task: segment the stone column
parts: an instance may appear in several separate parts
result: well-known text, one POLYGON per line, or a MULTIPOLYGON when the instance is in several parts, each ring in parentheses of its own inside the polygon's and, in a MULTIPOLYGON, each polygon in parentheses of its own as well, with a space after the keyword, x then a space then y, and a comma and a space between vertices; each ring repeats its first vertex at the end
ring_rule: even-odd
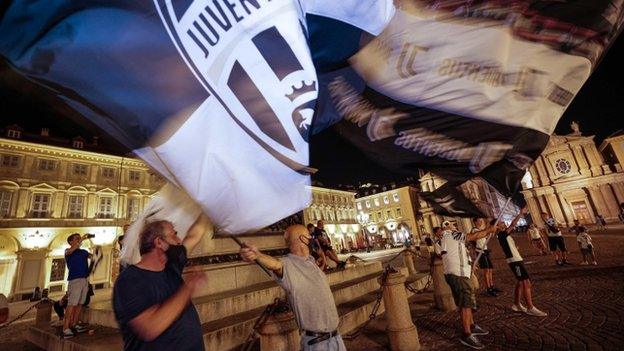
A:
POLYGON ((617 198, 618 204, 623 203, 624 203, 624 183, 620 183, 622 182, 618 183, 613 183, 612 186, 617 198))
POLYGON ((589 193, 591 202, 594 208, 595 215, 600 214, 607 217, 608 213, 605 206, 605 202, 600 191, 597 186, 591 186, 587 188, 589 193))
POLYGON ((551 211, 551 213, 553 217, 556 221, 561 223, 565 223, 565 218, 562 211, 561 207, 559 204, 557 197, 554 193, 550 193, 545 196, 547 200, 547 203, 551 211))
POLYGON ((268 317, 264 324, 261 325, 259 329, 260 339, 260 351, 283 351, 300 350, 300 337, 299 330, 292 311, 287 312, 274 314, 268 317))
POLYGON ((573 146, 572 149, 574 156, 576 159, 579 167, 579 171, 581 175, 587 176, 591 176, 591 174, 587 160, 580 146, 573 146))
POLYGON ((383 286, 383 296, 384 306, 386 311, 385 315, 387 319, 388 325, 386 330, 390 341, 391 350, 396 351, 413 351, 420 350, 419 338, 417 330, 412 320, 405 286, 406 277, 397 271, 388 273, 386 281, 382 282, 383 286))
POLYGON ((609 184, 604 184, 599 186, 600 191, 605 201, 605 206, 607 210, 608 216, 612 219, 618 219, 619 209, 619 205, 614 195, 614 193, 609 184))
POLYGON ((414 260, 415 256, 413 252, 412 251, 408 249, 403 251, 403 257, 404 263, 406 267, 408 270, 409 275, 412 275, 417 273, 415 266, 414 260))
POLYGON ((563 210, 564 216, 565 220, 566 218, 566 223, 569 227, 573 225, 574 216, 571 208, 567 201, 562 194, 558 193, 557 192, 556 196, 563 210))
POLYGON ((454 311, 456 308, 449 285, 447 283, 444 276, 444 272, 441 259, 436 257, 433 262, 432 272, 432 276, 434 288, 434 299, 435 307, 443 311, 454 311))

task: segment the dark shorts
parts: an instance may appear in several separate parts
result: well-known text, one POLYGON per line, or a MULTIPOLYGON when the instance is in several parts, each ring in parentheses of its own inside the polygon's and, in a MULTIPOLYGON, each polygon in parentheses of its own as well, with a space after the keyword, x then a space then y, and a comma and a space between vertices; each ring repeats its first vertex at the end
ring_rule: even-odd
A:
POLYGON ((321 248, 323 252, 332 251, 333 249, 331 245, 329 245, 321 244, 321 248))
POLYGON ((566 249, 565 242, 563 236, 559 236, 561 237, 548 237, 549 248, 552 253, 558 249, 563 252, 567 251, 566 249))
POLYGON ((529 279, 529 275, 524 265, 523 261, 519 261, 517 262, 513 262, 509 263, 510 269, 511 267, 512 272, 518 281, 526 280, 529 279))
POLYGON ((593 253, 593 247, 589 247, 587 248, 581 248, 581 252, 583 255, 587 255, 593 253))
POLYGON ((455 275, 449 274, 445 274, 445 279, 448 284, 450 288, 456 305, 461 308, 467 308, 476 309, 476 299, 473 287, 470 278, 464 277, 460 277, 455 275))
POLYGON ((493 265, 491 260, 489 251, 484 251, 482 255, 480 257, 478 261, 478 264, 479 268, 484 269, 493 269, 493 265))

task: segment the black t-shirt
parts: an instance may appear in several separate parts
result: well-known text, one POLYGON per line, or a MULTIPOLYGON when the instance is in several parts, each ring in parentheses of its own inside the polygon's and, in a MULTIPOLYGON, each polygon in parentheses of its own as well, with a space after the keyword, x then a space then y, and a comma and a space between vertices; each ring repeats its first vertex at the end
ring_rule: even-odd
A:
POLYGON ((152 351, 163 350, 189 351, 204 350, 204 346, 199 317, 192 303, 187 306, 178 319, 171 324, 162 334, 152 341, 143 341, 135 334, 128 324, 131 320, 150 307, 163 302, 175 293, 183 283, 181 272, 187 260, 185 249, 180 257, 174 260, 169 260, 164 270, 159 272, 145 270, 132 265, 123 270, 115 284, 113 294, 113 303, 115 315, 123 335, 124 345, 124 350, 131 351, 147 350, 152 351))

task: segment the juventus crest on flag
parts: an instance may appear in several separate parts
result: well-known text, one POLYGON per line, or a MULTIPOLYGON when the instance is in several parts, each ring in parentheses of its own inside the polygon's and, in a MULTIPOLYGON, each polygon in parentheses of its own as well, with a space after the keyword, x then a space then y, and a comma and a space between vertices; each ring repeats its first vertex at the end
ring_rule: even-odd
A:
MULTIPOLYGON (((200 205, 220 232, 241 233, 265 226, 306 207, 310 201, 308 151, 309 135, 332 125, 347 139, 387 168, 414 175, 421 169, 432 172, 456 185, 479 176, 509 196, 530 164, 541 153, 558 120, 621 28, 623 0, 577 1, 535 1, 249 0, 59 1, 8 1, 0 10, 0 55, 23 77, 37 83, 127 147, 191 197, 200 205)), ((446 206, 455 192, 451 190, 427 198, 446 206)))

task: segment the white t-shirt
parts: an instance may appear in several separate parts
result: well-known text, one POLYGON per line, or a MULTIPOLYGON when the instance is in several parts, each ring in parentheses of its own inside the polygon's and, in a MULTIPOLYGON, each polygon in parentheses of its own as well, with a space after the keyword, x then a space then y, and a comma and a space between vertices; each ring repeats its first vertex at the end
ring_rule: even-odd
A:
POLYGON ((466 235, 458 231, 452 231, 448 230, 443 233, 440 247, 442 255, 444 270, 444 274, 452 274, 457 276, 471 278, 471 265, 466 246, 466 235))
POLYGON ((562 235, 561 231, 558 226, 556 222, 553 218, 549 218, 544 222, 546 223, 547 235, 550 237, 561 237, 562 235))
MULTIPOLYGON (((488 250, 487 243, 488 236, 475 240, 476 246, 476 251, 478 252, 488 250)), ((482 230, 486 228, 476 228, 476 227, 471 230, 471 233, 474 233, 482 230)))
POLYGON ((590 246, 588 245, 592 245, 592 240, 588 233, 584 232, 586 233, 581 233, 577 235, 577 241, 581 244, 581 248, 586 249, 590 246))

